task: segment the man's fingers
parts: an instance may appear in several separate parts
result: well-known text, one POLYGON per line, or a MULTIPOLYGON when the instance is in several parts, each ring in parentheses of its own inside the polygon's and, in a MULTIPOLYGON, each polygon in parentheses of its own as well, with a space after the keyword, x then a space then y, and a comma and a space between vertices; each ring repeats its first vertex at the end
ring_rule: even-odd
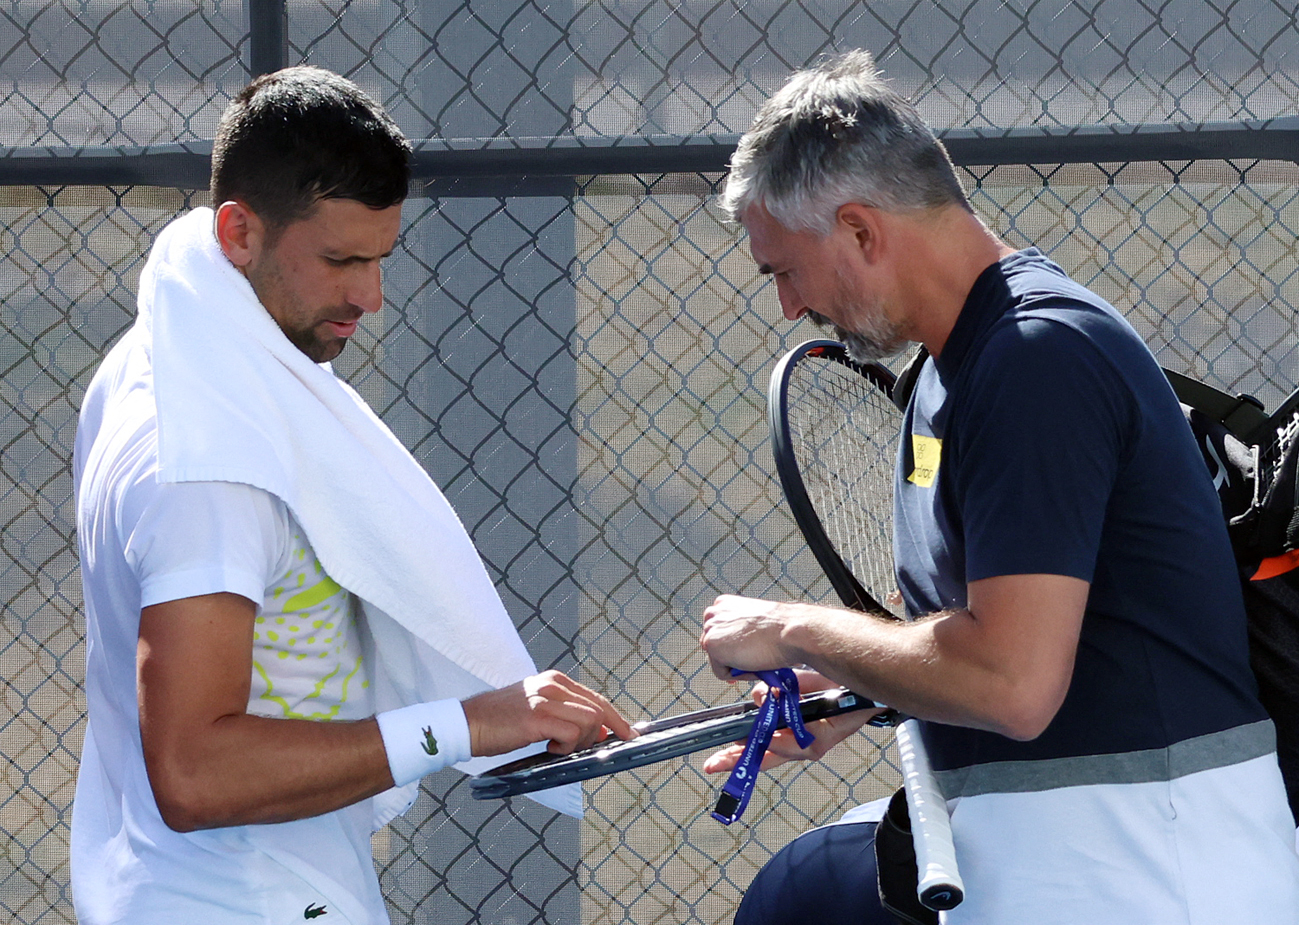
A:
POLYGON ((715 773, 727 771, 733 769, 743 751, 743 745, 733 744, 708 756, 703 765, 703 770, 707 773, 715 773))
POLYGON ((552 701, 535 707, 534 712, 537 722, 537 740, 549 740, 548 750, 556 754, 566 754, 591 746, 607 737, 608 731, 603 721, 604 713, 589 704, 552 701))
POLYGON ((731 682, 737 680, 731 673, 730 667, 722 663, 717 661, 710 656, 709 661, 711 670, 715 677, 731 682))
MULTIPOLYGON (((744 750, 743 742, 729 746, 714 753, 705 760, 702 770, 706 773, 729 772, 737 765, 744 750)), ((796 749, 796 753, 789 756, 782 755, 773 750, 768 750, 764 755, 760 764, 760 769, 764 771, 778 766, 796 758, 808 757, 806 754, 796 749)))
MULTIPOLYGON (((816 738, 807 748, 801 748, 790 730, 780 729, 775 732, 760 765, 760 769, 765 771, 793 760, 820 760, 834 747, 861 728, 872 717, 883 710, 863 710, 811 722, 807 726, 816 738)), ((728 772, 736 766, 744 748, 744 742, 736 742, 718 751, 705 760, 703 770, 707 773, 728 772)))
POLYGON ((836 688, 843 686, 838 683, 827 678, 818 672, 805 668, 796 668, 794 670, 799 682, 800 690, 804 694, 836 688))

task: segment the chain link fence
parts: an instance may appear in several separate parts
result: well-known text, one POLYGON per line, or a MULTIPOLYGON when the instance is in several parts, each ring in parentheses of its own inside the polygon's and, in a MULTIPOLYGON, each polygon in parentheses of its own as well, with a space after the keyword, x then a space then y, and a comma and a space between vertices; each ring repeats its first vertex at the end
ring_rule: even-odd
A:
MULTIPOLYGON (((786 324, 735 229, 724 223, 713 201, 721 175, 664 171, 578 177, 518 196, 517 177, 446 182, 406 202, 400 247, 386 268, 387 302, 337 364, 431 472, 463 517, 537 662, 575 672, 635 718, 694 709, 736 696, 708 674, 696 646, 701 610, 716 592, 831 598, 778 496, 766 443, 764 383, 776 356, 813 332, 786 324)), ((794 69, 829 51, 865 46, 936 127, 955 130, 1194 124, 1277 119, 1296 112, 1299 30, 1291 5, 1269 0, 1039 3, 966 0, 501 3, 290 0, 286 7, 287 61, 311 61, 349 75, 386 105, 412 139, 532 147, 540 174, 552 140, 671 139, 742 132, 762 99, 794 69)), ((9 711, 0 722, 0 827, 10 865, 0 872, 0 908, 17 924, 69 922, 67 830, 82 729, 82 619, 69 465, 78 403, 104 350, 134 319, 134 286, 154 234, 207 194, 155 185, 109 186, 0 186, 0 679, 9 711)), ((758 865, 799 831, 890 790, 897 780, 891 742, 863 735, 819 766, 782 768, 762 780, 743 824, 724 829, 707 816, 717 786, 688 758, 589 782, 587 818, 579 824, 522 800, 476 803, 452 774, 430 777, 414 810, 374 839, 395 923, 726 923, 758 865)), ((1295 328, 1299 169, 1292 162, 1233 159, 964 166, 964 178, 980 214, 1013 245, 1037 244, 1126 313, 1165 365, 1274 404, 1298 382, 1295 328)), ((140 0, 69 3, 9 0, 0 7, 0 177, 16 149, 68 160, 131 158, 133 148, 210 139, 225 101, 247 81, 248 11, 229 0, 140 0)))

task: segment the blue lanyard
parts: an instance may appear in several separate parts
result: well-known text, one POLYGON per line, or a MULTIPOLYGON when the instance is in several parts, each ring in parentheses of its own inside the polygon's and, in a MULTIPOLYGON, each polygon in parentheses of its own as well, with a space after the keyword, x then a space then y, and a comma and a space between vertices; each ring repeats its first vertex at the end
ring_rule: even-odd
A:
POLYGON ((732 669, 734 675, 755 674, 769 686, 769 692, 758 711, 741 756, 723 787, 712 816, 727 826, 740 818, 748 803, 754 787, 761 762, 775 732, 781 723, 791 729, 799 746, 806 749, 816 738, 805 728, 799 703, 800 697, 797 677, 792 669, 782 668, 777 670, 748 672, 732 669))

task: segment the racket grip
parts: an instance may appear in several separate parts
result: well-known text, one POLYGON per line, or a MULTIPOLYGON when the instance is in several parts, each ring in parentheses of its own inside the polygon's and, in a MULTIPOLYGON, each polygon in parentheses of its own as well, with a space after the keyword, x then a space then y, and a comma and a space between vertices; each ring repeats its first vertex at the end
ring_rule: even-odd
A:
POLYGON ((896 736, 915 849, 918 874, 917 895, 921 903, 929 909, 940 911, 952 909, 964 899, 964 886, 957 867, 951 824, 946 802, 939 788, 924 751, 916 720, 907 720, 896 726, 896 736))

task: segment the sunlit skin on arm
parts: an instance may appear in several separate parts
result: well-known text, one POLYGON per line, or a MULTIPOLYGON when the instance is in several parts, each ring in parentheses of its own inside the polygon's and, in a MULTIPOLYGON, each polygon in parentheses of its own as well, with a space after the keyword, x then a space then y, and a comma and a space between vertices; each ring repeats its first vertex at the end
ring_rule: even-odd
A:
MULTIPOLYGON (((730 596, 719 597, 705 612, 702 642, 716 676, 729 679, 729 667, 754 670, 803 664, 838 683, 922 719, 992 731, 1022 741, 1039 736, 1060 708, 1070 683, 1089 586, 1084 580, 1058 575, 1012 575, 979 580, 968 585, 968 608, 941 613, 908 624, 817 605, 766 601, 730 596)), ((726 763, 719 752, 717 765, 726 763)))
MULTIPOLYGON (((143 751, 152 789, 164 822, 176 831, 286 821, 329 812, 384 791, 394 785, 376 720, 320 722, 262 717, 246 713, 251 688, 254 604, 241 596, 224 593, 188 598, 147 607, 142 611, 137 657, 137 678, 143 751)), ((564 754, 600 740, 608 729, 626 739, 634 735, 626 720, 604 698, 557 672, 544 672, 508 687, 464 701, 474 755, 501 754, 532 742, 549 740, 550 750, 564 754)))

